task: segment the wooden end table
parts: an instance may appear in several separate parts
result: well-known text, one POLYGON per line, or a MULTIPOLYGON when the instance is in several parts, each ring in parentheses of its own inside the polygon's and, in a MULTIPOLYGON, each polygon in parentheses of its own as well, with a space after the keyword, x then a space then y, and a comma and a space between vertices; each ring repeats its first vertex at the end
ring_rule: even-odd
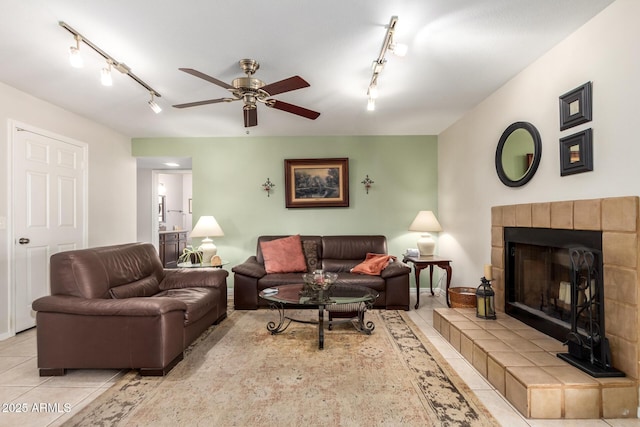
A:
POLYGON ((436 266, 446 271, 447 276, 445 293, 446 297, 447 306, 450 307, 450 303, 449 299, 448 290, 450 286, 452 271, 450 264, 451 260, 450 259, 440 258, 436 256, 419 256, 421 257, 404 256, 403 262, 407 263, 411 263, 414 265, 415 279, 416 285, 417 301, 415 305, 415 309, 419 309, 420 297, 420 272, 424 269, 428 267, 430 268, 430 290, 432 295, 434 295, 433 286, 433 268, 436 266))

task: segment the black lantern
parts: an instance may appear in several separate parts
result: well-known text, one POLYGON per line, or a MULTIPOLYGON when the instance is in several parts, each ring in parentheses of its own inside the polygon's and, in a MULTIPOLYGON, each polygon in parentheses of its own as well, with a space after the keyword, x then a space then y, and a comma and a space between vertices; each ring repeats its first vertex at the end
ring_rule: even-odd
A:
POLYGON ((495 293, 492 288, 490 281, 483 276, 481 279, 481 285, 476 289, 477 307, 477 312, 476 314, 478 318, 487 319, 496 319, 494 299, 495 293))

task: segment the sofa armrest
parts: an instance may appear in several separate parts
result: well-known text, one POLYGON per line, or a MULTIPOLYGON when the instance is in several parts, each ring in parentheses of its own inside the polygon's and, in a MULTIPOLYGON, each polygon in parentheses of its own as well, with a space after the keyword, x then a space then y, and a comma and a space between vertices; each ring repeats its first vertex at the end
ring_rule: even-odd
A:
POLYGON ((234 267, 231 270, 235 273, 254 278, 259 279, 263 277, 267 274, 265 269, 263 265, 257 261, 256 256, 250 256, 245 262, 234 267))
POLYGON ((185 303, 179 300, 166 298, 143 297, 120 299, 88 299, 77 297, 60 295, 42 297, 34 301, 32 305, 33 310, 41 312, 46 312, 70 314, 94 316, 138 316, 140 317, 161 315, 173 311, 186 311, 187 307, 185 303))
POLYGON ((223 269, 196 269, 169 269, 165 270, 165 277, 159 285, 161 290, 200 287, 222 287, 226 288, 226 279, 228 272, 223 269))
POLYGON ((403 275, 407 275, 411 272, 411 268, 402 262, 396 260, 389 263, 385 269, 381 273, 381 277, 386 279, 387 278, 399 276, 403 275))

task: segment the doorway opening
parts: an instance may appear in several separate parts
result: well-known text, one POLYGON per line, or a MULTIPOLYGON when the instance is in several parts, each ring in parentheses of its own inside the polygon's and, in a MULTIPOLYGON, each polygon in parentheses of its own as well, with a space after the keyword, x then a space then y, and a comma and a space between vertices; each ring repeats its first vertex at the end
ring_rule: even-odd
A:
POLYGON ((190 231, 192 222, 192 183, 191 158, 163 157, 137 157, 137 240, 143 242, 150 242, 159 250, 160 231, 190 231))

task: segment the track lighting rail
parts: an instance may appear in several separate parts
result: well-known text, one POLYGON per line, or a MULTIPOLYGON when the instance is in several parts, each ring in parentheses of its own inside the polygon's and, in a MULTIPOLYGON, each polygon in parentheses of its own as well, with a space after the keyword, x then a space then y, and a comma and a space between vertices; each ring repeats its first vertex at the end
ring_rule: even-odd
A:
POLYGON ((151 87, 132 72, 130 67, 114 58, 108 54, 73 28, 63 21, 59 21, 60 26, 70 32, 78 43, 81 42, 88 46, 93 50, 100 55, 114 68, 123 74, 127 75, 148 91, 154 97, 161 97, 161 94, 151 87))
POLYGON ((397 16, 392 16, 388 25, 387 29, 378 58, 372 63, 372 76, 367 91, 368 101, 367 110, 371 111, 375 110, 375 101, 378 96, 378 78, 384 67, 387 61, 385 57, 387 52, 390 51, 399 56, 405 56, 407 47, 406 45, 394 42, 393 38, 398 18, 397 16))

